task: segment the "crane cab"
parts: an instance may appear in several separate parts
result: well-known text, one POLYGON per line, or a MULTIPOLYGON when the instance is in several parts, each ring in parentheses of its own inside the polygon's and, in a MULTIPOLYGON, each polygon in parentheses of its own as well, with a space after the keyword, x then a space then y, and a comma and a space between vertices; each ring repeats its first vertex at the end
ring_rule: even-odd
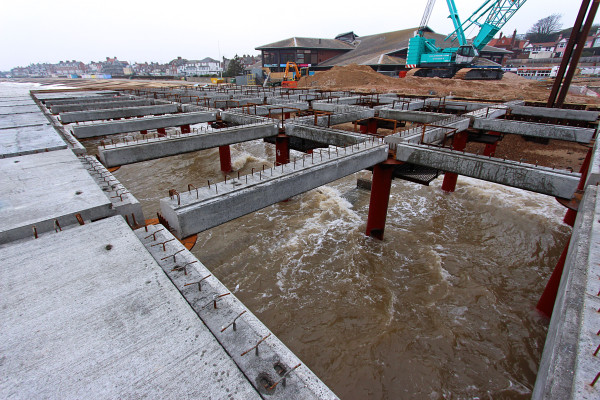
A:
POLYGON ((455 62, 457 64, 470 64, 473 60, 473 59, 479 55, 478 51, 474 47, 470 45, 464 45, 459 47, 456 51, 456 55, 455 62))

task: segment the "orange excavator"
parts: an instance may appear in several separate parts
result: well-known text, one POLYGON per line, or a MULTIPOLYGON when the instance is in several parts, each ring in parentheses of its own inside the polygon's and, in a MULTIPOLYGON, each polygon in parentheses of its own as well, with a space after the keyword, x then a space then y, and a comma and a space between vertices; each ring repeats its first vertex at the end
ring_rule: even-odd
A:
POLYGON ((287 62, 283 79, 281 86, 285 88, 297 88, 298 82, 301 78, 301 74, 296 63, 294 62, 287 62), (290 76, 290 68, 293 68, 294 72, 295 72, 293 76, 290 76))

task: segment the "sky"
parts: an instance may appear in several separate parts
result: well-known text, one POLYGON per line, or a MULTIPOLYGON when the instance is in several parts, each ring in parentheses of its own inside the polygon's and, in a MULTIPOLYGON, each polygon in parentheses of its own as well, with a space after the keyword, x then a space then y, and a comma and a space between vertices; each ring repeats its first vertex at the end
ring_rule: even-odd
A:
MULTIPOLYGON (((165 63, 179 56, 189 59, 232 57, 236 54, 259 54, 255 47, 291 37, 310 37, 333 38, 340 33, 351 31, 360 36, 416 27, 420 22, 427 0, 328 1, 324 0, 276 1, 269 2, 180 0, 174 2, 149 0, 104 0, 100 2, 91 2, 67 0, 3 1, 0 13, 0 71, 40 62, 56 63, 64 60, 99 61, 112 57, 131 62, 155 61, 165 63)), ((536 21, 553 13, 561 14, 563 27, 572 27, 581 3, 562 0, 528 0, 501 30, 510 36, 515 28, 520 33, 525 33, 536 21)), ((453 29, 445 0, 437 0, 428 25, 437 33, 451 33, 453 29)), ((461 18, 465 19, 482 4, 484 0, 455 0, 461 18)))

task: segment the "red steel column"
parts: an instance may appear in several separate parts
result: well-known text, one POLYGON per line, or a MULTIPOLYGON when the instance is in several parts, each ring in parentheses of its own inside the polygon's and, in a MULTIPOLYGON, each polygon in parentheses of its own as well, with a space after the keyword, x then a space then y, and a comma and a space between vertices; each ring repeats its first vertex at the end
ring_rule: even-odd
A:
POLYGON ((549 318, 552 314, 553 309, 558 292, 558 290, 568 251, 570 240, 569 239, 549 280, 544 290, 544 291, 537 304, 536 309, 549 318))
MULTIPOLYGON (((579 184, 576 190, 583 190, 585 185, 593 151, 594 150, 590 147, 587 153, 583 163, 580 169, 581 176, 579 184)), ((577 211, 570 209, 568 209, 563 219, 564 223, 570 226, 574 226, 575 220, 577 213, 577 211)))
POLYGON ((229 145, 225 145, 223 146, 219 146, 219 150, 221 169, 222 172, 227 173, 231 172, 232 170, 231 160, 230 147, 229 145))
POLYGON ((141 129, 140 134, 144 135, 148 134, 148 131, 146 130, 142 130, 141 129))
POLYGON ((185 125, 180 126, 181 132, 183 134, 190 133, 191 131, 190 125, 189 124, 185 124, 185 125))
POLYGON ((166 136, 166 129, 164 128, 159 128, 157 129, 158 135, 159 137, 163 137, 166 136))
MULTIPOLYGON (((483 155, 491 157, 495 156, 496 146, 497 148, 497 141, 493 143, 486 144, 483 155)), ((495 131, 489 131, 488 133, 489 135, 500 136, 500 133, 495 131)))
MULTIPOLYGON (((442 190, 448 192, 454 192, 457 181, 457 173, 445 172, 443 181, 442 186, 442 190)), ((466 146, 468 134, 465 130, 454 135, 453 142, 453 149, 458 151, 462 151, 466 146)))
POLYGON ((377 132, 378 125, 377 124, 377 120, 373 119, 369 119, 367 127, 367 133, 374 134, 378 133, 377 132))
POLYGON ((276 165, 280 165, 289 163, 290 154, 289 149, 289 136, 282 134, 278 134, 276 138, 276 165))
POLYGON ((366 235, 382 240, 384 232, 390 193, 394 165, 381 163, 374 166, 373 173, 369 210, 366 229, 366 235))

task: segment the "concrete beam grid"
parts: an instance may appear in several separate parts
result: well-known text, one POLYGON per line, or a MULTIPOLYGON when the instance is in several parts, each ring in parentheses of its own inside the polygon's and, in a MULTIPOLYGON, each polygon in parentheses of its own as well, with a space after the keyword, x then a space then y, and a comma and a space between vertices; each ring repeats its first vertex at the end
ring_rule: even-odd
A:
POLYGON ((213 227, 328 183, 386 160, 388 156, 388 146, 380 139, 372 138, 359 143, 341 148, 323 150, 292 159, 289 163, 256 171, 233 179, 213 183, 208 181, 208 185, 197 188, 193 185, 188 185, 187 191, 180 193, 174 190, 168 198, 161 199, 161 212, 178 237, 186 237, 213 227))

